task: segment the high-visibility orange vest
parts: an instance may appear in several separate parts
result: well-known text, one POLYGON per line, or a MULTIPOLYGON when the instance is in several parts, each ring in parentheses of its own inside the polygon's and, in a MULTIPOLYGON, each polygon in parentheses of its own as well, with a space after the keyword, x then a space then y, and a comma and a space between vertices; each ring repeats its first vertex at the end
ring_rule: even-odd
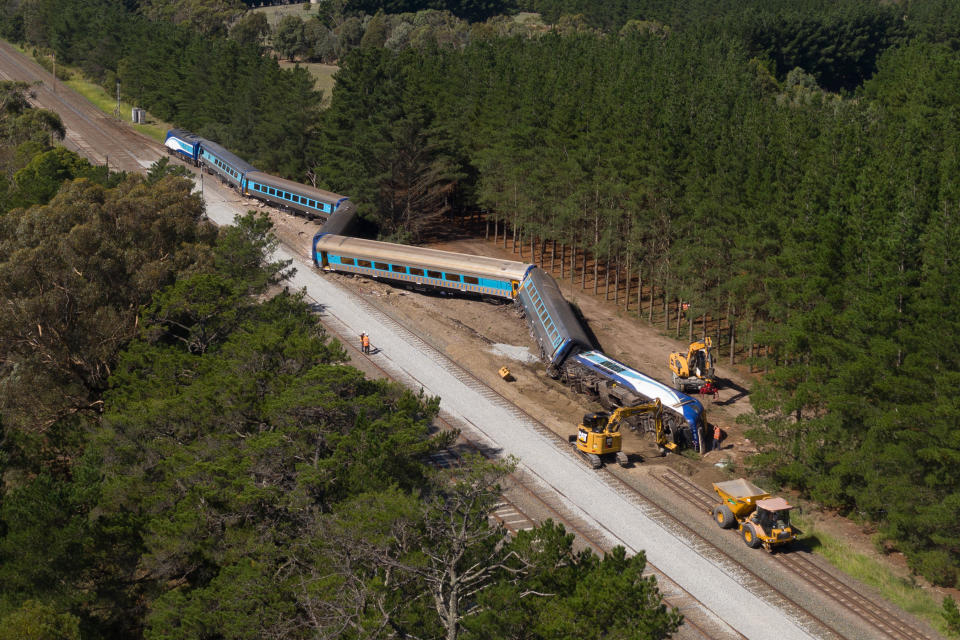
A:
POLYGON ((362 346, 366 348, 367 347, 369 347, 370 342, 368 336, 364 335, 362 338, 362 346))
POLYGON ((714 433, 714 439, 719 441, 722 437, 722 431, 719 426, 715 426, 714 433))

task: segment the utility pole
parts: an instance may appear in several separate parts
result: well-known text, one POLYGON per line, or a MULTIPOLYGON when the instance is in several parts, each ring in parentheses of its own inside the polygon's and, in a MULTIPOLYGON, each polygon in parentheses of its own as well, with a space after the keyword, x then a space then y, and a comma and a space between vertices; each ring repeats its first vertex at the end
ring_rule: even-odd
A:
POLYGON ((56 82, 57 78, 56 73, 56 64, 55 51, 52 52, 53 67, 53 71, 52 90, 55 95, 56 92, 56 82))
POLYGON ((114 112, 115 117, 118 119, 120 118, 120 81, 121 80, 117 79, 116 87, 117 103, 114 112))

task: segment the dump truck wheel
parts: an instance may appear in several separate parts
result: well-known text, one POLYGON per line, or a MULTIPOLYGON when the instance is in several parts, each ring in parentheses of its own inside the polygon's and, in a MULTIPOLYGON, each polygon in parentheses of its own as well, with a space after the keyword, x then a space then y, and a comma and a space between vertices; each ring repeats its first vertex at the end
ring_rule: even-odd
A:
POLYGON ((714 508, 713 513, 714 519, 720 528, 725 529, 733 528, 732 527, 736 521, 730 509, 725 505, 718 505, 714 508))
POLYGON ((758 548, 762 543, 761 539, 756 534, 756 532, 752 524, 747 523, 743 525, 741 532, 745 545, 753 549, 758 548))

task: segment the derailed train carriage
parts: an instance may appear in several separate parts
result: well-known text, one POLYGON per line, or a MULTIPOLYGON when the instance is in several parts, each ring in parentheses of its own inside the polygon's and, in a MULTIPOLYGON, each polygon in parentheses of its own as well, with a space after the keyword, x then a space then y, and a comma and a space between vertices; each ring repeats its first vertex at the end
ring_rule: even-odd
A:
MULTIPOLYGON (((554 278, 534 265, 519 262, 353 238, 332 234, 327 231, 340 223, 331 221, 314 237, 312 259, 317 266, 326 270, 362 275, 414 290, 464 294, 491 299, 514 300, 523 312, 550 375, 598 401, 608 410, 620 406, 631 406, 659 399, 665 410, 663 422, 670 439, 679 446, 703 452, 705 424, 704 408, 698 400, 677 391, 609 357, 597 350, 562 294, 554 278)), ((653 427, 643 414, 634 418, 636 427, 651 431, 653 427)))
POLYGON ((518 262, 348 237, 357 214, 347 197, 265 174, 219 145, 186 131, 175 129, 168 132, 165 144, 169 152, 216 175, 239 192, 292 211, 327 218, 319 233, 314 237, 311 257, 317 267, 379 279, 414 290, 474 296, 489 300, 515 301, 524 314, 549 375, 596 399, 608 410, 618 406, 630 406, 659 399, 664 409, 664 425, 674 443, 704 452, 706 421, 701 402, 673 389, 595 350, 593 343, 561 293, 555 279, 535 265, 518 262))
POLYGON ((355 238, 327 233, 324 228, 314 237, 312 258, 315 265, 325 270, 351 273, 385 281, 411 290, 463 294, 490 300, 514 300, 528 271, 535 266, 518 262, 355 238))
MULTIPOLYGON (((548 374, 598 401, 607 411, 622 406, 631 406, 659 399, 664 409, 663 423, 670 439, 679 446, 705 452, 705 416, 703 406, 697 399, 677 391, 615 360, 593 348, 593 344, 562 294, 554 278, 541 269, 530 270, 521 286, 517 301, 523 310, 529 327, 540 349, 540 355, 547 367, 548 374)), ((649 431, 653 429, 649 414, 633 417, 633 426, 649 431)))
POLYGON ((348 198, 344 196, 274 176, 258 171, 252 171, 247 174, 243 190, 243 194, 262 200, 280 208, 304 214, 309 218, 332 215, 348 198))

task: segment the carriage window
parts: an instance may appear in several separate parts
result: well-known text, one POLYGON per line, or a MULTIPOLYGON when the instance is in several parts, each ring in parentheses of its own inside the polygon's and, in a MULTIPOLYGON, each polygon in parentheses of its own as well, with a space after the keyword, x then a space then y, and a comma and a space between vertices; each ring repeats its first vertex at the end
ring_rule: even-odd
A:
POLYGON ((410 274, 417 276, 422 276, 424 275, 424 271, 422 269, 413 267, 409 267, 409 270, 410 274))
POLYGON ((381 263, 378 262, 374 263, 375 268, 381 270, 389 270, 389 265, 385 263, 381 263))
POLYGON ((446 273, 444 277, 446 280, 456 282, 460 282, 460 277, 458 274, 454 274, 446 273))
POLYGON ((293 201, 297 203, 300 203, 301 201, 299 196, 293 195, 292 198, 293 201))
POLYGON ((463 282, 468 284, 472 284, 474 285, 479 284, 478 278, 464 275, 463 278, 463 282))
POLYGON ((395 272, 406 273, 406 269, 404 266, 400 265, 391 265, 391 270, 395 272))
POLYGON ((438 279, 442 277, 442 273, 438 271, 432 271, 428 270, 427 272, 427 276, 431 278, 436 278, 438 279))
POLYGON ((340 260, 341 264, 353 266, 355 265, 355 262, 353 258, 347 257, 341 257, 340 260))
POLYGON ((269 194, 275 196, 276 194, 276 190, 273 188, 269 188, 269 194))
POLYGON ((362 267, 371 268, 372 266, 371 262, 367 260, 362 260, 358 259, 357 262, 358 266, 362 267))

